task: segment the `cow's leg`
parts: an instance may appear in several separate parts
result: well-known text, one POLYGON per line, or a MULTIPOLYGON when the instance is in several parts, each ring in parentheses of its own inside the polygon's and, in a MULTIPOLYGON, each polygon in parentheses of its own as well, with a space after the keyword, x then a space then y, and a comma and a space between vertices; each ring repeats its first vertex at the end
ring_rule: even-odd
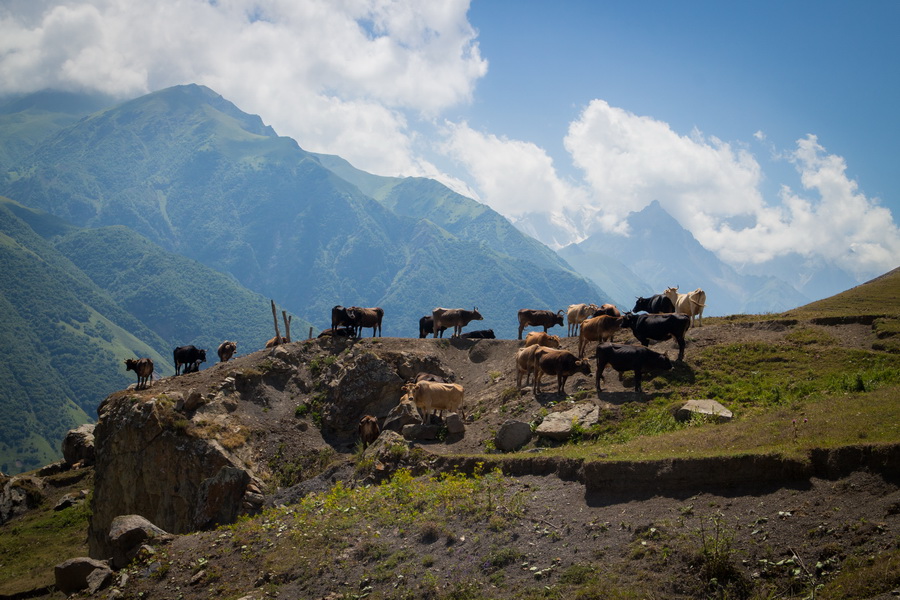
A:
POLYGON ((641 384, 642 370, 639 366, 634 368, 635 386, 635 393, 642 394, 641 384))
POLYGON ((557 393, 564 393, 565 384, 568 377, 561 373, 557 373, 557 378, 558 384, 557 393))
POLYGON ((683 335, 677 338, 676 338, 679 348, 678 361, 683 361, 683 359, 685 348, 685 339, 683 335))

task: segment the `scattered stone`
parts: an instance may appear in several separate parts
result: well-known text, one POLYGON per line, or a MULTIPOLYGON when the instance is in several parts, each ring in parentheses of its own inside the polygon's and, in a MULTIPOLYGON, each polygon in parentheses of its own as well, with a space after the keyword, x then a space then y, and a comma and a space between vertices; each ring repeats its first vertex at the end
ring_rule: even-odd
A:
POLYGON ((390 430, 398 433, 402 432, 404 427, 408 425, 422 424, 421 418, 413 403, 409 402, 401 402, 390 411, 385 420, 382 430, 390 430))
POLYGON ((81 491, 64 495, 54 507, 53 511, 60 511, 73 506, 86 498, 86 490, 81 491))
POLYGON ((40 505, 45 497, 46 484, 43 479, 29 475, 19 475, 7 480, 0 492, 0 525, 13 517, 24 513, 40 505))
POLYGON ((572 428, 576 425, 583 429, 587 429, 599 421, 599 408, 591 403, 585 403, 568 410, 552 413, 546 416, 535 432, 539 436, 558 441, 567 440, 571 435, 572 428))
POLYGON ((192 388, 188 391, 188 395, 184 403, 184 407, 185 411, 194 411, 201 406, 204 402, 202 394, 197 390, 192 388))
POLYGON ((91 424, 84 424, 75 429, 69 431, 63 440, 61 449, 65 460, 67 464, 73 465, 82 461, 85 467, 94 464, 95 457, 94 442, 94 431, 95 425, 91 424))
POLYGON ((122 568, 131 562, 148 540, 169 541, 173 536, 155 525, 140 515, 123 515, 113 519, 108 536, 109 543, 113 553, 112 566, 117 570, 122 568))
POLYGON ((461 434, 465 432, 465 425, 460 415, 456 413, 450 413, 445 419, 445 425, 447 428, 449 434, 461 434))
POLYGON ((87 589, 89 594, 93 594, 107 587, 112 582, 114 575, 112 569, 107 568, 94 569, 86 576, 87 589))
POLYGON ((526 444, 530 441, 532 433, 530 425, 524 422, 515 420, 507 420, 500 428, 495 436, 494 442, 496 449, 506 452, 517 450, 526 444))
POLYGON ((70 559, 58 564, 54 568, 55 585, 57 589, 67 595, 89 588, 89 576, 92 582, 105 578, 104 574, 92 575, 95 571, 106 571, 111 577, 112 571, 106 562, 97 560, 87 557, 78 557, 70 559))
POLYGON ((38 477, 48 477, 68 470, 71 466, 63 459, 60 460, 41 467, 37 472, 38 477))
POLYGON ((436 425, 411 424, 403 426, 402 433, 403 437, 408 440, 437 440, 440 431, 440 427, 436 425))
POLYGON ((715 416, 719 422, 725 422, 730 421, 734 414, 717 401, 710 399, 697 399, 687 401, 683 406, 676 411, 675 416, 676 420, 684 422, 691 419, 694 414, 715 416))
POLYGON ((200 583, 206 575, 206 571, 202 569, 195 574, 194 574, 190 580, 190 585, 196 585, 200 583))

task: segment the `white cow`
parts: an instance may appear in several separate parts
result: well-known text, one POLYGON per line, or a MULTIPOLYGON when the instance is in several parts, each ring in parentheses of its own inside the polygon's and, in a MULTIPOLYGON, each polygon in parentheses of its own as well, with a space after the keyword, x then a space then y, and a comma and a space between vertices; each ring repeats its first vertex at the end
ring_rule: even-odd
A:
POLYGON ((594 312, 598 310, 598 306, 594 304, 586 304, 583 303, 570 305, 567 312, 568 336, 571 337, 578 335, 579 331, 579 327, 584 320, 593 316, 594 312))
POLYGON ((671 300, 675 308, 675 312, 687 315, 691 317, 691 326, 694 326, 695 316, 698 320, 699 326, 702 326, 702 313, 706 303, 706 293, 700 288, 684 294, 678 293, 678 286, 666 288, 664 295, 671 300))

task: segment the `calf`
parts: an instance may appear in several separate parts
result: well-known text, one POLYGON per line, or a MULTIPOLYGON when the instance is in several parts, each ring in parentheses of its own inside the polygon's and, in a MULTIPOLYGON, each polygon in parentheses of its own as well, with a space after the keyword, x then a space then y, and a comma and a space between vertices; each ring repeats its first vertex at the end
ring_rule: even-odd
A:
POLYGON ((460 384, 450 383, 443 383, 428 381, 420 381, 411 384, 407 384, 402 388, 413 401, 420 412, 424 423, 428 424, 431 419, 431 414, 440 410, 443 414, 444 410, 462 413, 462 407, 464 399, 464 388, 460 384))
POLYGON ((527 345, 516 352, 516 367, 517 371, 516 382, 517 391, 522 389, 522 376, 525 375, 525 385, 528 385, 531 378, 531 374, 535 369, 534 360, 547 351, 555 348, 534 344, 536 345, 527 345))
POLYGON ((525 342, 523 347, 528 347, 534 345, 539 345, 559 349, 561 341, 559 336, 549 334, 545 332, 536 332, 530 332, 526 335, 525 342))
POLYGON ((137 384, 136 389, 146 388, 154 370, 154 364, 150 358, 143 358, 139 359, 125 359, 126 372, 130 370, 135 372, 137 376, 137 384))
POLYGON ((605 315, 613 317, 620 317, 621 313, 615 305, 607 303, 602 305, 591 315, 595 317, 605 315))
POLYGON ((365 448, 376 440, 380 434, 380 428, 376 417, 369 415, 365 415, 360 420, 358 431, 363 450, 365 448))
POLYGON ((199 364, 206 361, 206 349, 199 349, 192 345, 187 346, 177 347, 173 352, 173 356, 175 367, 176 375, 180 374, 182 365, 184 365, 184 374, 199 371, 199 364))
POLYGON ((641 393, 641 378, 644 370, 668 370, 672 368, 672 364, 668 356, 641 346, 605 343, 599 345, 596 352, 597 367, 596 378, 596 389, 599 398, 600 390, 600 382, 603 378, 603 372, 607 365, 611 365, 620 374, 625 371, 634 371, 635 385, 635 393, 641 393))
POLYGON ((340 305, 337 305, 332 308, 331 317, 331 329, 334 330, 342 326, 355 327, 355 322, 356 316, 353 310, 340 305))
POLYGON ((220 344, 217 350, 218 357, 220 362, 226 362, 231 359, 236 351, 236 342, 226 340, 220 344))
POLYGON ((347 337, 345 338, 355 337, 355 329, 347 326, 342 326, 332 329, 327 329, 321 332, 317 337, 318 338, 330 337, 334 338, 341 337, 347 337))
POLYGON ((551 349, 537 354, 534 360, 534 395, 540 394, 540 384, 543 374, 556 375, 558 384, 557 393, 564 393, 564 387, 568 377, 577 373, 591 374, 590 364, 588 360, 580 359, 567 350, 557 349, 551 349))
POLYGON ((496 339, 494 333, 492 329, 486 330, 478 330, 470 332, 464 333, 459 337, 465 338, 474 339, 496 339))
POLYGON ((283 336, 275 336, 267 341, 264 348, 271 348, 288 342, 287 338, 283 336))
POLYGON ((690 317, 680 314, 648 314, 636 315, 632 313, 627 313, 623 318, 622 327, 631 329, 638 341, 644 346, 648 346, 650 340, 663 341, 673 337, 678 344, 679 350, 678 361, 683 360, 685 345, 685 335, 690 326, 690 317))
POLYGON ((621 328, 623 321, 623 316, 615 317, 604 314, 585 320, 582 324, 579 334, 578 354, 579 358, 583 358, 587 344, 592 341, 603 342, 611 340, 616 332, 621 328))

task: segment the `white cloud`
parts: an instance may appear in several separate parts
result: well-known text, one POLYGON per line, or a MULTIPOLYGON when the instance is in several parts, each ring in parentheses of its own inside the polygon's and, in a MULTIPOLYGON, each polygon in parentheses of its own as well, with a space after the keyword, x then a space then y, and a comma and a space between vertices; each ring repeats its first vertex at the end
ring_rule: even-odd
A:
POLYGON ((443 148, 444 152, 461 163, 474 180, 483 200, 498 212, 514 219, 533 212, 546 213, 563 213, 570 205, 583 205, 588 200, 583 190, 567 183, 558 177, 551 158, 543 149, 531 143, 504 138, 476 131, 465 123, 457 124, 447 123, 447 140, 443 148))
POLYGON ((181 83, 200 83, 211 87, 246 111, 260 114, 282 134, 296 138, 306 149, 339 154, 361 168, 384 174, 427 174, 436 169, 413 154, 415 136, 408 123, 409 118, 429 118, 452 106, 470 101, 476 81, 486 74, 487 64, 480 55, 475 32, 467 20, 468 0, 392 2, 388 0, 219 0, 158 0, 150 3, 127 0, 13 0, 0 6, 0 76, 6 92, 26 92, 46 88, 96 90, 127 98, 181 83))
MULTIPOLYGON (((627 214, 656 200, 706 247, 733 264, 764 261, 793 251, 805 256, 819 255, 862 278, 879 274, 900 265, 900 233, 889 210, 859 193, 856 182, 847 178, 844 158, 827 154, 814 135, 798 140, 796 150, 784 155, 796 166, 803 188, 811 194, 804 196, 783 185, 778 204, 766 203, 759 190, 763 171, 753 155, 746 150, 694 131, 691 136, 678 135, 665 123, 643 116, 638 116, 595 99, 571 125, 565 142, 575 165, 583 170, 595 204, 600 206, 604 217, 597 223, 610 230, 627 214), (733 227, 735 216, 741 222, 752 221, 750 226, 733 227)), ((761 141, 765 136, 759 131, 754 136, 761 141)))

